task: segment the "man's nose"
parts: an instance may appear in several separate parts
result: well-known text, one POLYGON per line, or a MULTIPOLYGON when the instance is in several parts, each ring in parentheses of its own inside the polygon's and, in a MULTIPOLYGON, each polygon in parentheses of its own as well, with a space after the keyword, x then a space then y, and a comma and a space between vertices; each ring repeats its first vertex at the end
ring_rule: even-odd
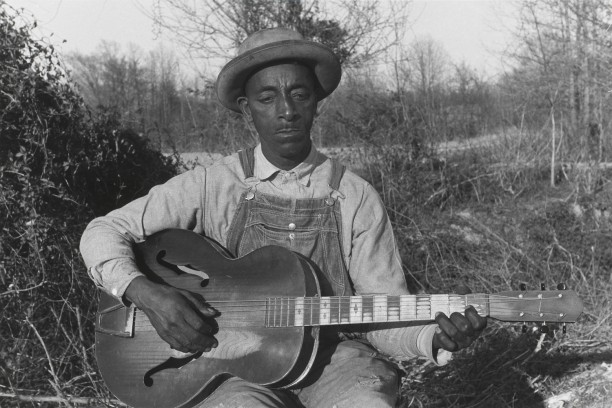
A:
POLYGON ((297 115, 295 104, 290 95, 284 95, 279 99, 279 104, 278 109, 279 117, 283 118, 288 121, 291 121, 295 119, 297 115))

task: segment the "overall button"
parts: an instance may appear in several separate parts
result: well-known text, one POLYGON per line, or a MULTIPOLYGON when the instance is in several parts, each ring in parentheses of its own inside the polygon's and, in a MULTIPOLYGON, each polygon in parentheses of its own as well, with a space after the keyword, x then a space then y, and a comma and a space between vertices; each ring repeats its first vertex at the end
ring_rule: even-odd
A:
POLYGON ((254 193, 251 191, 249 191, 246 195, 245 199, 248 200, 252 200, 254 197, 254 193))
POLYGON ((290 233, 289 235, 289 239, 292 240, 295 238, 295 234, 294 233, 290 233))
POLYGON ((331 197, 327 197, 325 200, 325 202, 328 206, 332 206, 334 203, 334 201, 331 197))
POLYGON ((296 227, 295 222, 294 224, 293 222, 288 225, 289 230, 293 230, 292 231, 296 229, 296 227))

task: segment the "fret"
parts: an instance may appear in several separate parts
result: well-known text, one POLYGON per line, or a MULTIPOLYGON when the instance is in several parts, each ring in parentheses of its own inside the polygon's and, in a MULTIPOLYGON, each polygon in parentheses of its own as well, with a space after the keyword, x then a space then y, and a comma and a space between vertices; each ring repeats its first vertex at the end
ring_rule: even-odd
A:
POLYGON ((273 327, 278 327, 277 325, 278 307, 278 298, 274 298, 274 306, 273 323, 273 327))
POLYGON ((320 299, 319 318, 319 324, 322 325, 329 325, 330 323, 330 297, 321 297, 320 299))
POLYGON ((312 325, 312 298, 308 297, 304 297, 304 306, 303 313, 304 317, 303 322, 304 320, 304 326, 312 325))
POLYGON ((417 303, 415 295, 400 295, 400 320, 405 321, 416 320, 416 307, 417 303))
POLYGON ((271 314, 270 305, 270 298, 266 298, 265 305, 266 312, 265 315, 265 325, 266 327, 270 327, 270 312, 271 314))
POLYGON ((339 301, 340 307, 339 319, 341 324, 348 323, 350 322, 351 308, 351 297, 349 296, 341 296, 339 301))
POLYGON ((310 325, 315 325, 313 326, 319 325, 320 313, 319 308, 320 310, 320 298, 318 297, 311 297, 310 300, 310 325))
POLYGON ((481 316, 490 316, 490 310, 489 295, 481 293, 479 294, 469 294, 464 296, 465 300, 465 306, 472 305, 481 316))
POLYGON ((465 311, 466 305, 466 301, 465 296, 459 295, 449 295, 449 309, 450 313, 458 312, 463 314, 465 311))
POLYGON ((304 299, 303 297, 299 297, 295 299, 295 305, 294 322, 294 326, 299 327, 304 326, 304 299))
POLYGON ((388 306, 387 309, 388 310, 387 317, 387 321, 399 321, 400 319, 400 297, 398 296, 388 296, 387 301, 388 306))
POLYGON ((387 297, 386 295, 373 295, 373 321, 378 322, 385 322, 388 320, 387 297))
POLYGON ((373 296, 363 296, 362 303, 362 309, 363 317, 362 321, 365 322, 372 322, 373 320, 373 296))
MULTIPOLYGON (((436 312, 442 312, 449 316, 455 312, 464 313, 468 300, 473 300, 468 296, 441 294, 432 295, 403 295, 399 296, 383 295, 349 296, 315 297, 307 297, 287 298, 283 297, 265 298, 265 327, 293 327, 380 322, 407 321, 427 321, 434 320, 436 312)), ((480 312, 488 308, 486 301, 476 305, 480 312)))
POLYGON ((431 320, 431 312, 430 295, 416 295, 416 320, 431 320))
POLYGON ((349 316, 350 323, 359 323, 363 322, 362 305, 362 296, 352 296, 348 299, 350 299, 350 318, 349 316))
POLYGON ((430 319, 435 319, 435 313, 441 312, 450 317, 449 306, 449 296, 445 294, 434 294, 430 296, 430 319))
POLYGON ((340 314, 341 310, 340 297, 338 296, 332 296, 334 297, 330 297, 330 324, 338 324, 340 320, 340 314))
POLYGON ((295 299, 287 298, 288 307, 287 316, 287 322, 286 327, 294 327, 295 325, 295 299))

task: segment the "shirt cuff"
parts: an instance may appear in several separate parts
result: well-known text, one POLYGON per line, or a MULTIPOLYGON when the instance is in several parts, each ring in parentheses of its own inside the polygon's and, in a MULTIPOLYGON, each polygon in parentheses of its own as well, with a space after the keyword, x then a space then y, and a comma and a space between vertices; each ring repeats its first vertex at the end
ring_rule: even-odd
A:
POLYGON ((419 334, 417 341, 417 346, 421 354, 426 357, 430 361, 439 366, 445 366, 452 358, 452 353, 443 349, 438 349, 434 356, 433 343, 433 337, 438 326, 437 324, 432 324, 424 327, 419 334))
POLYGON ((134 278, 144 275, 138 269, 134 261, 128 258, 123 258, 105 262, 94 266, 89 269, 89 274, 97 285, 108 293, 125 303, 123 296, 127 288, 134 278))

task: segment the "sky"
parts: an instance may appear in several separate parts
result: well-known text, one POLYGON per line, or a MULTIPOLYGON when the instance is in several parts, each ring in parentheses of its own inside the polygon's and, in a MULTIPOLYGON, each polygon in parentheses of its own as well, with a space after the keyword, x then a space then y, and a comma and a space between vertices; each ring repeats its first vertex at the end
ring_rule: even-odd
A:
MULTIPOLYGON (((152 10, 154 0, 6 0, 8 4, 18 8, 22 7, 33 15, 38 22, 41 36, 45 37, 63 52, 78 51, 82 53, 92 53, 102 40, 113 41, 123 45, 130 43, 136 44, 145 51, 158 48, 160 43, 170 41, 156 34, 152 21, 146 14, 152 10)), ((460 0, 416 0, 413 4, 406 41, 409 42, 419 37, 428 36, 441 43, 454 62, 466 61, 471 66, 486 75, 491 76, 503 71, 503 60, 500 55, 510 38, 504 27, 508 24, 501 21, 501 9, 508 6, 511 2, 507 0, 482 0, 478 1, 460 0)))

